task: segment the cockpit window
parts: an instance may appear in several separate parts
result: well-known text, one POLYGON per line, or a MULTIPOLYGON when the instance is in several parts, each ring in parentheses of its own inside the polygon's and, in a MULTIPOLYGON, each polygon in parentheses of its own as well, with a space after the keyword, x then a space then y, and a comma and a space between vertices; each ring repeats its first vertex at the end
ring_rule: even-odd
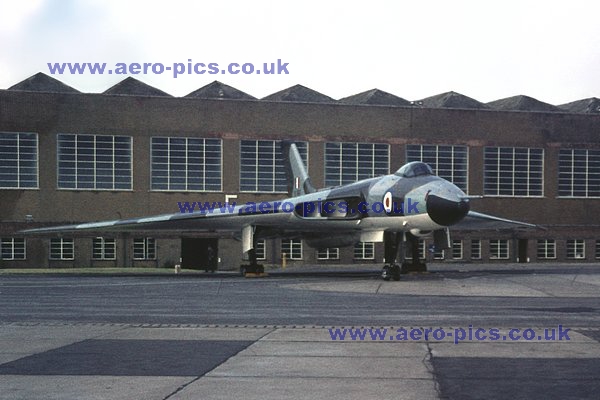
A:
POLYGON ((429 165, 422 162, 417 161, 411 162, 406 164, 397 171, 396 171, 395 175, 408 178, 420 176, 433 175, 433 171, 429 165))

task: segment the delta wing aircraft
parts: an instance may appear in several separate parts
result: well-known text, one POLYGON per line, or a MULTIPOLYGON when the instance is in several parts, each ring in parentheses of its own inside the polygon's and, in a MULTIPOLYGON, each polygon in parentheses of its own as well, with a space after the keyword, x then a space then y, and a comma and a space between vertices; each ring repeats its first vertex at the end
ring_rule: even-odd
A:
POLYGON ((310 247, 319 248, 351 246, 358 242, 383 242, 385 251, 382 278, 400 280, 400 273, 415 270, 424 270, 425 266, 418 261, 418 238, 433 236, 435 249, 448 249, 450 245, 449 226, 458 226, 467 229, 521 227, 535 227, 535 225, 470 211, 470 197, 452 183, 435 175, 429 165, 422 162, 409 162, 392 174, 363 180, 350 184, 318 190, 314 189, 295 143, 283 141, 282 147, 287 169, 290 198, 251 205, 246 204, 185 213, 178 213, 138 218, 86 223, 26 230, 23 234, 40 235, 86 232, 120 232, 153 231, 206 232, 215 237, 233 237, 242 241, 243 252, 248 254, 249 264, 241 266, 242 273, 265 271, 256 261, 256 240, 271 238, 303 239, 310 247), (412 262, 405 261, 405 254, 412 253, 412 262))

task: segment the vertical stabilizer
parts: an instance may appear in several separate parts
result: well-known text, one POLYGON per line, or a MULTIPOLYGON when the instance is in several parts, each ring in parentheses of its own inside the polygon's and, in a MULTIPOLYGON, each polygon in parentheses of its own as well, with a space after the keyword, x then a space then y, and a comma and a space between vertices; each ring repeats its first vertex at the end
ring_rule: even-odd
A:
POLYGON ((296 144, 290 141, 282 141, 281 146, 282 152, 284 159, 288 181, 288 194, 293 197, 315 192, 316 191, 311 182, 301 157, 297 148, 296 144))

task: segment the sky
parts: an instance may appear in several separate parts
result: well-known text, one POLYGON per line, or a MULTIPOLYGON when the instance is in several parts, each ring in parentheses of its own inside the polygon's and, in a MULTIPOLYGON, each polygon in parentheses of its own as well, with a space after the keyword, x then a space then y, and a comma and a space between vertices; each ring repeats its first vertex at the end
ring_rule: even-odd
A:
MULTIPOLYGON (((336 99, 377 88, 410 100, 417 100, 448 91, 454 91, 485 102, 522 94, 553 104, 561 104, 589 97, 600 97, 600 4, 597 0, 541 1, 534 0, 474 1, 467 0, 321 1, 168 1, 79 0, 0 0, 0 89, 5 89, 38 72, 49 74, 47 63, 99 62, 112 67, 117 63, 161 63, 167 66, 176 63, 218 63, 220 67, 233 63, 288 63, 288 74, 273 75, 187 74, 174 78, 171 72, 130 75, 175 96, 184 96, 216 79, 259 98, 299 83, 336 99)), ((53 77, 83 92, 102 92, 123 79, 128 75, 65 74, 53 77)))

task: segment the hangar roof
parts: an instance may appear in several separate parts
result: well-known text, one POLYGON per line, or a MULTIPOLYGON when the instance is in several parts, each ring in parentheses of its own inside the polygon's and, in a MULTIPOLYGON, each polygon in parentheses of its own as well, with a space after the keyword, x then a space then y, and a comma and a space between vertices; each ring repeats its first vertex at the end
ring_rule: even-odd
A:
POLYGON ((39 72, 7 89, 9 90, 26 91, 43 92, 73 93, 80 93, 79 91, 65 84, 60 81, 41 72, 39 72))
POLYGON ((257 98, 226 84, 216 80, 211 83, 200 88, 183 97, 190 98, 219 99, 231 99, 254 100, 257 98))
POLYGON ((584 99, 576 101, 561 105, 559 107, 568 111, 578 113, 588 113, 586 114, 600 113, 600 99, 595 97, 591 97, 593 98, 584 99))
POLYGON ((261 100, 290 102, 301 102, 324 103, 334 103, 337 101, 332 98, 323 94, 301 85, 298 84, 265 97, 261 100))
POLYGON ((425 98, 419 101, 424 107, 431 108, 452 108, 475 109, 488 109, 488 106, 474 99, 456 92, 452 91, 425 98))
POLYGON ((128 77, 106 90, 103 94, 116 95, 125 95, 146 96, 150 96, 173 97, 167 93, 160 90, 138 80, 132 77, 128 77))
MULTIPOLYGON (((432 96, 416 102, 411 102, 390 93, 375 88, 364 92, 342 98, 338 101, 314 90, 298 84, 265 97, 261 100, 286 102, 329 103, 376 105, 397 106, 408 106, 416 103, 428 108, 486 109, 491 110, 522 111, 555 112, 564 112, 590 114, 600 114, 600 99, 595 97, 575 101, 558 106, 543 102, 525 95, 514 96, 490 102, 485 104, 464 95, 452 91, 432 96)), ((82 93, 76 89, 42 72, 39 72, 8 88, 9 91, 22 91, 56 93, 82 93)), ((229 99, 256 100, 256 98, 244 92, 218 81, 213 82, 194 91, 184 97, 188 98, 215 99, 229 99)), ((114 95, 174 97, 167 93, 131 77, 127 77, 101 94, 114 95)))
POLYGON ((519 95, 494 101, 487 103, 491 108, 498 110, 515 111, 534 111, 549 112, 562 111, 558 107, 538 100, 528 96, 519 95))
POLYGON ((408 106, 412 104, 410 102, 402 98, 376 88, 340 99, 339 102, 347 104, 357 104, 378 105, 401 106, 408 106))

